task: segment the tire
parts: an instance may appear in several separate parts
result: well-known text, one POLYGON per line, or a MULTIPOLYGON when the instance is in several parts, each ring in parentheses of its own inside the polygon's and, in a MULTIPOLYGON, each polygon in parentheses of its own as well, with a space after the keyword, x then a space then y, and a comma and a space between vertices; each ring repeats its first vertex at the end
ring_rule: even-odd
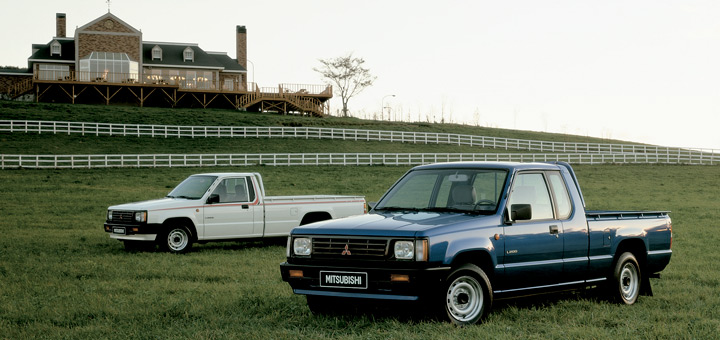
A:
POLYGON ((487 276, 482 269, 472 264, 466 264, 453 271, 445 282, 443 293, 444 300, 443 304, 445 313, 444 313, 448 320, 457 325, 462 326, 476 324, 488 315, 492 306, 493 297, 491 285, 487 276))
POLYGON ((634 255, 629 252, 625 252, 618 258, 613 272, 613 276, 609 279, 610 284, 608 293, 610 300, 619 303, 630 305, 634 304, 640 294, 642 285, 642 276, 640 267, 634 255))
POLYGON ((177 225, 169 227, 158 242, 161 248, 166 251, 173 253, 184 253, 190 250, 192 246, 193 240, 192 234, 188 227, 184 225, 177 225))

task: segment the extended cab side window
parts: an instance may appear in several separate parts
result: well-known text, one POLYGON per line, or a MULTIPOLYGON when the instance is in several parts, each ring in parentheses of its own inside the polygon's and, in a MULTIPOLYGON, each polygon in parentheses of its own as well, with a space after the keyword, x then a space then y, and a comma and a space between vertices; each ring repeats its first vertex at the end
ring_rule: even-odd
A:
POLYGON ((548 172, 548 177, 552 190, 553 197, 556 205, 557 211, 557 218, 561 220, 568 219, 572 212, 572 206, 567 189, 567 187, 560 173, 558 172, 548 172))
POLYGON ((516 176, 511 193, 509 198, 508 207, 512 207, 513 204, 530 204, 532 211, 532 215, 531 220, 536 220, 553 219, 554 217, 552 204, 550 198, 549 191, 546 182, 542 173, 521 173, 516 176))
POLYGON ((246 180, 247 189, 248 194, 248 198, 247 202, 254 202, 255 200, 255 192, 254 187, 252 181, 250 177, 247 177, 246 180))

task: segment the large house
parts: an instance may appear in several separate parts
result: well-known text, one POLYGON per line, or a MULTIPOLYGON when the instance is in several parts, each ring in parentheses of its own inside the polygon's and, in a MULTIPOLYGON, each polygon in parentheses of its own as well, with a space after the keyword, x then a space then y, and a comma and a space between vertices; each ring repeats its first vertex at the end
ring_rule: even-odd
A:
POLYGON ((75 30, 74 37, 66 37, 66 14, 56 13, 56 33, 52 40, 45 44, 32 44, 32 54, 28 60, 28 69, 10 70, 0 70, 0 92, 6 97, 15 98, 28 94, 36 101, 112 104, 134 102, 141 106, 227 107, 244 110, 275 111, 284 113, 293 112, 322 116, 328 112, 328 101, 332 96, 332 87, 320 85, 281 84, 277 87, 263 88, 247 81, 247 31, 245 26, 236 26, 236 59, 231 58, 227 53, 205 51, 197 44, 142 41, 142 32, 109 12, 75 30))

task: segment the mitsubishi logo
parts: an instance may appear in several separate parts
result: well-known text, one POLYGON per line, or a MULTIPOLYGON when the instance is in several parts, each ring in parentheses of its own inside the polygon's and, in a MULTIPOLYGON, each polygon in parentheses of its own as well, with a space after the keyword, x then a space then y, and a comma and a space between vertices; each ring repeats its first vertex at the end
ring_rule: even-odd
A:
POLYGON ((346 244, 342 253, 340 254, 343 255, 351 255, 351 253, 349 249, 348 250, 349 245, 347 244, 346 244))

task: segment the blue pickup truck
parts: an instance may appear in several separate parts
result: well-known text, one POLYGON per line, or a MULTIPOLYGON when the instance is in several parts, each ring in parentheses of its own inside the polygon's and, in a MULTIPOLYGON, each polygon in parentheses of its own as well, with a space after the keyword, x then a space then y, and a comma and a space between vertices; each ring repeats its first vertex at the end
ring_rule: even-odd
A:
POLYGON ((658 276, 670 261, 672 238, 671 221, 667 211, 586 211, 584 200, 572 167, 564 162, 538 163, 459 162, 425 165, 412 168, 390 188, 368 214, 296 227, 288 238, 287 259, 280 267, 283 280, 289 283, 295 293, 306 295, 309 308, 315 313, 327 313, 362 300, 415 301, 426 304, 449 321, 461 325, 477 323, 489 313, 494 299, 593 286, 601 287, 610 300, 632 305, 640 295, 652 295, 649 278, 658 276))

